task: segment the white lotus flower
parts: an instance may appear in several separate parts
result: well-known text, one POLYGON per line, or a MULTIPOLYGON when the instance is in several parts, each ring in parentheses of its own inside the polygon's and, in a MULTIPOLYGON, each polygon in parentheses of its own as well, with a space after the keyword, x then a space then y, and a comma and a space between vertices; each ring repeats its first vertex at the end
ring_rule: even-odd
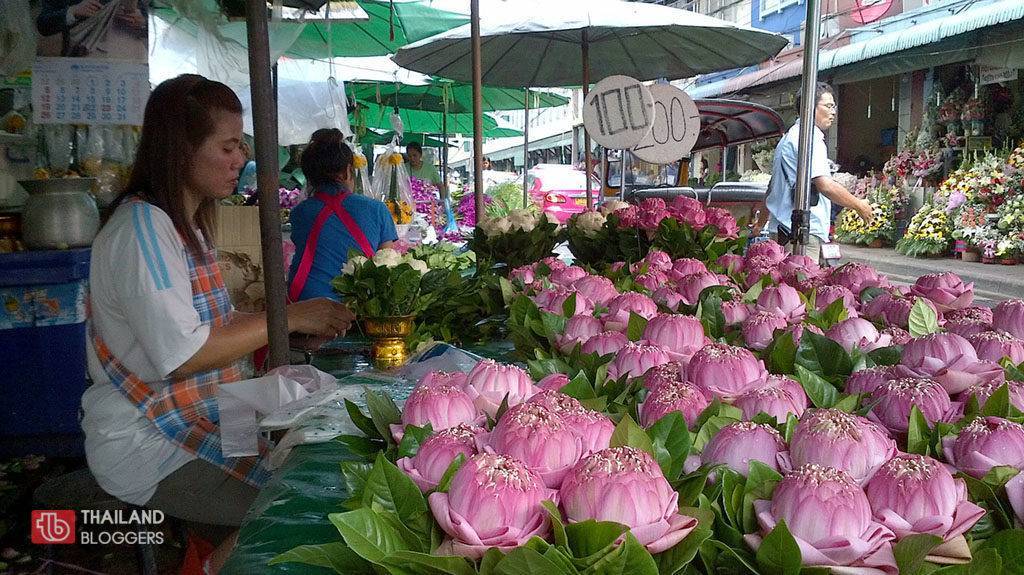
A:
POLYGON ((391 248, 384 248, 377 251, 373 258, 373 262, 376 266, 393 268, 402 263, 402 256, 395 250, 391 248))
POLYGON ((603 227, 606 221, 606 216, 600 212, 596 211, 589 211, 580 214, 575 221, 575 226, 587 236, 592 237, 598 233, 603 227))
POLYGON ((341 271, 342 275, 350 275, 354 273, 357 267, 361 266, 369 260, 365 257, 356 255, 349 258, 343 267, 341 271))

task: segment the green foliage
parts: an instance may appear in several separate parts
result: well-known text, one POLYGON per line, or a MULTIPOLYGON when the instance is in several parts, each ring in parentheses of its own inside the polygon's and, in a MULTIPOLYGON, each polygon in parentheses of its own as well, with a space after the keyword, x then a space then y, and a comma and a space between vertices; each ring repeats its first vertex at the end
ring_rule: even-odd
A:
POLYGON ((373 260, 367 260, 361 264, 357 264, 352 272, 339 275, 330 284, 357 316, 375 318, 416 315, 432 303, 432 295, 425 293, 421 286, 437 281, 438 277, 447 275, 447 270, 432 270, 424 274, 404 262, 392 267, 375 264, 373 260))

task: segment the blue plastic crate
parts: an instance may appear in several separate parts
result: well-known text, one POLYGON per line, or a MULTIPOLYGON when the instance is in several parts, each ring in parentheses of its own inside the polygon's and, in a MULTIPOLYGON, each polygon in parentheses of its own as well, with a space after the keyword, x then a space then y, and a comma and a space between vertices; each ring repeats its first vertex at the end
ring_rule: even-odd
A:
POLYGON ((0 286, 21 286, 69 283, 87 279, 89 275, 89 267, 91 251, 89 248, 68 250, 28 251, 9 253, 0 253, 0 286))

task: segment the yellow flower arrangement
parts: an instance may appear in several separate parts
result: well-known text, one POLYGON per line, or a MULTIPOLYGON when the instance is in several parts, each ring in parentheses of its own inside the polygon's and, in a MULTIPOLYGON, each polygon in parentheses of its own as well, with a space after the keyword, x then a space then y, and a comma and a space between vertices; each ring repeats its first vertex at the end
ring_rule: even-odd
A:
POLYGON ((903 239, 897 243, 897 251, 911 256, 928 255, 940 255, 948 249, 950 241, 950 225, 949 218, 944 208, 939 205, 926 205, 912 218, 903 239))
POLYGON ((390 165, 395 166, 399 166, 403 164, 404 160, 400 153, 393 153, 388 156, 388 161, 390 165))
POLYGON ((354 168, 358 170, 367 168, 368 163, 367 158, 361 154, 355 154, 353 161, 354 168))
POLYGON ((409 224, 412 220, 413 208, 408 202, 397 200, 386 200, 386 204, 390 212, 395 223, 399 225, 404 224, 409 224))

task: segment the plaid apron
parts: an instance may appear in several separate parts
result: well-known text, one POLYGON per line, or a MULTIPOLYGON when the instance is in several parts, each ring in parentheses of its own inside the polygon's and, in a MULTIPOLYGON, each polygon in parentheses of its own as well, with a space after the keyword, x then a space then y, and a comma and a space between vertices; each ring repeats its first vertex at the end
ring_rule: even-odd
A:
MULTIPOLYGON (((194 374, 188 378, 166 379, 163 388, 158 392, 128 369, 116 358, 91 325, 90 334, 100 363, 113 384, 134 405, 172 442, 201 459, 218 466, 233 477, 254 486, 260 487, 271 476, 264 462, 270 446, 261 438, 259 448, 260 456, 227 458, 222 454, 217 401, 217 384, 241 381, 241 373, 238 364, 194 374)), ((223 281, 214 250, 210 249, 196 258, 187 250, 187 255, 194 306, 204 323, 213 326, 222 326, 228 322, 231 309, 228 292, 223 281)))

